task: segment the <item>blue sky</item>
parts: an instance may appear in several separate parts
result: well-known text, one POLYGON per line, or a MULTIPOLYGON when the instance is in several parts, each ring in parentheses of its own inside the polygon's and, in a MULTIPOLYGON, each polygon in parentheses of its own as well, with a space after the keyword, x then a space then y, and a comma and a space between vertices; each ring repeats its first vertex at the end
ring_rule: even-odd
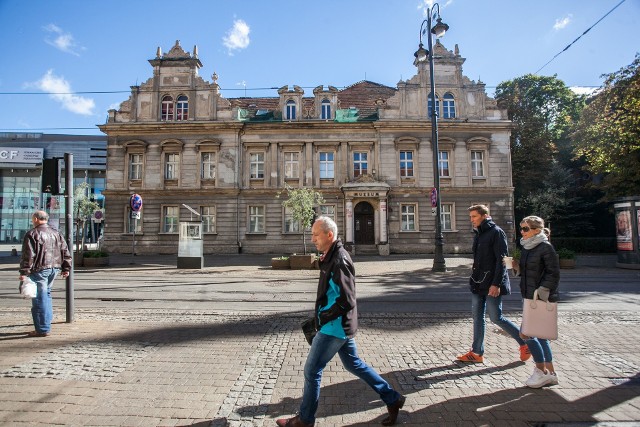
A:
MULTIPOLYGON (((148 60, 154 58, 158 46, 165 54, 178 39, 187 52, 197 45, 201 63, 200 76, 210 82, 215 71, 224 96, 278 96, 275 90, 255 90, 294 84, 303 87, 308 96, 317 85, 344 87, 365 79, 393 87, 414 75, 413 54, 417 49, 421 24, 432 2, 421 0, 342 0, 308 1, 282 0, 179 0, 112 0, 106 3, 90 0, 0 0, 0 100, 3 106, 0 116, 0 132, 12 131, 79 134, 101 134, 95 125, 105 123, 107 111, 128 98, 131 85, 141 84, 153 75, 148 60)), ((497 84, 538 70, 622 1, 556 0, 521 1, 505 0, 446 0, 439 3, 442 20, 451 27, 441 41, 450 51, 458 44, 461 56, 466 58, 462 73, 471 79, 484 81, 491 96, 497 84)), ((640 0, 627 0, 537 74, 555 75, 569 86, 598 87, 603 83, 602 74, 614 72, 632 62, 640 47, 640 0)))

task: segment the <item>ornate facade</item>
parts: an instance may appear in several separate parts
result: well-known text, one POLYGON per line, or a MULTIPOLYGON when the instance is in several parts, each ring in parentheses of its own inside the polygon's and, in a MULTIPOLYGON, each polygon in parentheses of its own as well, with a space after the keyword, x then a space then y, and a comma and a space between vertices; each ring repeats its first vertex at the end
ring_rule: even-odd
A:
MULTIPOLYGON (((197 74, 201 65, 196 49, 186 53, 177 42, 164 56, 160 49, 151 61, 153 76, 143 84, 132 87, 131 96, 116 110, 110 110, 107 123, 99 127, 108 136, 105 247, 112 252, 131 252, 134 227, 137 253, 178 253, 178 222, 202 220, 205 253, 292 253, 303 251, 300 230, 276 196, 286 185, 315 188, 322 193, 326 202, 317 210, 336 219, 342 239, 355 253, 433 253, 435 220, 429 197, 434 181, 430 115, 434 104, 428 102, 430 82, 428 64, 416 62, 417 74, 393 88, 364 80, 344 89, 319 86, 309 96, 298 86, 280 88, 274 97, 222 98, 215 73, 209 83, 197 74), (128 201, 133 192, 141 195, 144 203, 140 220, 131 221, 128 201)), ((474 203, 487 203, 495 220, 513 237, 513 194, 509 140, 511 123, 493 99, 486 95, 484 83, 471 81, 461 73, 464 58, 437 42, 434 48, 436 96, 435 108, 439 111, 439 167, 445 253, 469 253, 472 237, 467 208, 474 203)))

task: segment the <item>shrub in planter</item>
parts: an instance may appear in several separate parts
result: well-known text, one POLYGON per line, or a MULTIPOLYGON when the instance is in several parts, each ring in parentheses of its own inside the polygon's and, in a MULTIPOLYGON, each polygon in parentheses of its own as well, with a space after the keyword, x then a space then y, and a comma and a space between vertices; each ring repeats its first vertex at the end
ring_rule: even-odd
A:
POLYGON ((575 268, 576 264, 576 255, 575 251, 565 248, 559 248, 557 253, 559 260, 560 268, 575 268))
POLYGON ((84 251, 83 254, 83 266, 88 267, 105 266, 109 265, 109 253, 102 251, 84 251))
POLYGON ((290 260, 288 256, 282 256, 280 257, 275 257, 271 259, 271 264, 273 269, 289 269, 290 267, 290 260))

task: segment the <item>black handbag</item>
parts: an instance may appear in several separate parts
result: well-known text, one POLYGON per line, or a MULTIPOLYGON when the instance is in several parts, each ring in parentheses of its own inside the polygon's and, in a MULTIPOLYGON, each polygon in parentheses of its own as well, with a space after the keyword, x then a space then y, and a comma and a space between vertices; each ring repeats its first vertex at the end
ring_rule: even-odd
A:
POLYGON ((309 345, 311 345, 314 338, 317 332, 315 319, 314 317, 311 317, 307 319, 301 324, 302 330, 309 345))

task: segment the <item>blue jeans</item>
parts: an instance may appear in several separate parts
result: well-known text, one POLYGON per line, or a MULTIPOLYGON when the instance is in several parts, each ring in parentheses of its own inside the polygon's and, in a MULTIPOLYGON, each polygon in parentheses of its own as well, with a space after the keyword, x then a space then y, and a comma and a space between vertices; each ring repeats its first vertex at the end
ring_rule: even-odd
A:
POLYGON ((501 296, 493 297, 486 295, 472 294, 473 339, 472 351, 479 355, 484 355, 485 312, 488 312, 491 321, 503 329, 522 346, 526 343, 519 337, 519 329, 515 324, 503 316, 502 311, 502 300, 501 296))
POLYGON ((550 346, 549 340, 532 337, 525 341, 526 342, 535 363, 552 363, 552 354, 550 346))
POLYGON ((400 394, 391 387, 379 374, 360 359, 357 353, 355 339, 342 339, 318 332, 313 340, 304 368, 304 376, 305 380, 303 396, 299 414, 301 420, 305 423, 311 424, 315 423, 315 415, 318 405, 321 381, 323 370, 328 362, 338 353, 346 370, 365 381, 378 394, 385 404, 390 405, 394 403, 400 398, 400 394))
POLYGON ((51 288, 54 280, 60 269, 49 268, 30 274, 29 277, 36 285, 37 291, 36 297, 32 299, 32 317, 36 332, 41 333, 49 333, 51 329, 51 324, 53 317, 53 313, 51 293, 51 288))

